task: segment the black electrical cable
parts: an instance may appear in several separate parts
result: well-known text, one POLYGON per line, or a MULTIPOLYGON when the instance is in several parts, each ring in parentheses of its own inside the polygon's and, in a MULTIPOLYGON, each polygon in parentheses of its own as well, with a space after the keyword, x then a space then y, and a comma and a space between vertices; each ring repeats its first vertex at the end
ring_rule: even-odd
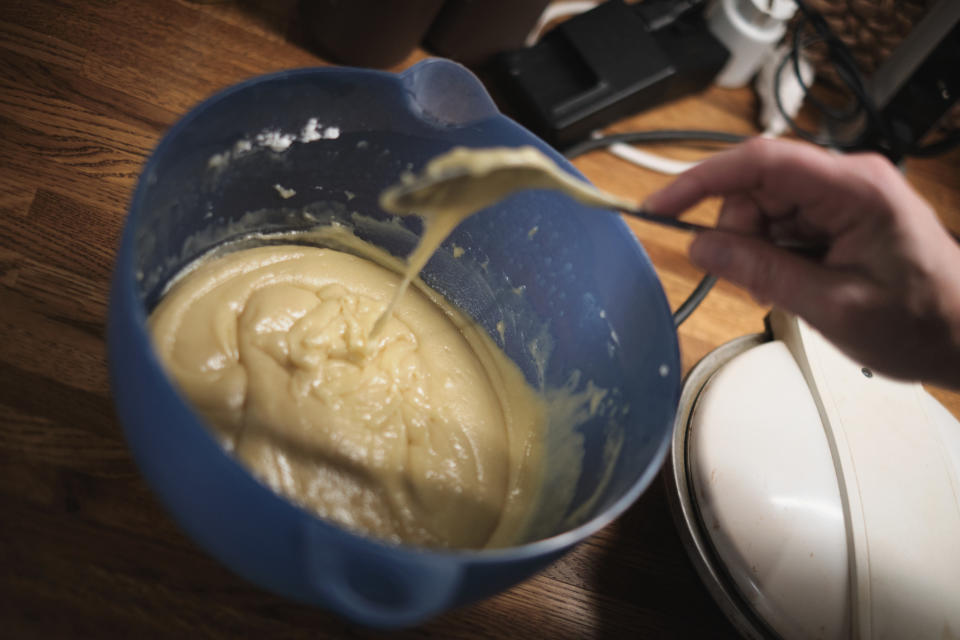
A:
MULTIPOLYGON (((804 140, 820 146, 833 148, 845 151, 851 151, 858 148, 853 141, 847 142, 841 141, 831 138, 825 138, 807 130, 800 126, 786 110, 783 104, 779 90, 773 90, 774 97, 777 108, 796 136, 804 140)), ((774 77, 775 87, 780 87, 782 75, 787 63, 791 61, 792 57, 788 52, 777 66, 774 77)), ((807 91, 806 86, 801 82, 799 72, 797 76, 803 90, 807 91)), ((810 95, 805 92, 805 99, 811 99, 810 95)), ((858 107, 855 111, 858 115, 860 111, 858 107)), ((803 47, 795 47, 796 50, 803 47)))
POLYGON ((832 125, 849 123, 861 116, 878 133, 879 143, 892 158, 899 158, 905 156, 933 156, 960 144, 960 131, 954 130, 948 131, 938 140, 925 144, 905 144, 892 132, 891 123, 884 118, 871 97, 857 63, 849 48, 840 38, 835 35, 822 15, 808 7, 804 0, 795 0, 800 13, 792 28, 792 47, 776 67, 774 81, 774 97, 777 108, 795 134, 799 137, 813 143, 845 151, 862 150, 862 145, 856 140, 838 140, 831 137, 825 138, 803 128, 784 109, 779 91, 782 75, 788 63, 792 63, 792 69, 804 96, 804 100, 824 116, 828 130, 832 129, 832 125), (842 110, 827 105, 811 93, 811 88, 803 79, 800 70, 800 53, 811 46, 822 43, 826 47, 828 60, 852 99, 851 104, 842 110), (804 39, 803 33, 807 26, 814 33, 804 39))
POLYGON ((700 304, 715 284, 717 280, 716 276, 707 273, 700 281, 691 293, 677 309, 673 314, 674 326, 679 327, 700 304))
MULTIPOLYGON (((804 81, 800 66, 800 51, 823 41, 822 37, 814 37, 804 41, 801 45, 792 47, 789 56, 791 60, 796 80, 804 95, 804 99, 829 117, 840 122, 849 122, 856 118, 861 110, 859 103, 853 102, 844 109, 837 109, 829 106, 811 93, 811 87, 804 81)), ((793 34, 795 44, 800 34, 795 27, 793 34)), ((778 82, 777 87, 779 87, 779 76, 782 72, 782 64, 781 69, 778 73, 778 82)))
POLYGON ((788 62, 792 62, 797 81, 804 93, 804 99, 821 112, 829 122, 848 122, 857 117, 866 113, 870 121, 882 131, 885 140, 893 138, 888 133, 888 127, 876 110, 859 81, 849 80, 856 72, 834 63, 834 67, 855 98, 851 108, 841 112, 830 109, 810 93, 810 88, 803 80, 799 68, 799 52, 809 46, 826 40, 825 36, 820 35, 804 40, 800 40, 800 32, 805 23, 802 19, 795 24, 793 36, 794 45, 777 66, 774 77, 774 97, 776 105, 782 116, 797 136, 811 143, 844 151, 853 151, 861 148, 856 140, 842 141, 832 137, 825 138, 807 130, 800 126, 784 107, 780 93, 781 79, 788 62))
MULTIPOLYGON (((674 142, 713 142, 735 144, 745 141, 747 136, 723 132, 696 130, 654 130, 611 134, 589 139, 570 147, 563 152, 568 159, 573 159, 587 152, 606 147, 616 143, 633 143, 631 144, 674 142)), ((673 314, 675 326, 679 327, 700 304, 712 288, 717 278, 707 273, 695 288, 673 314)))

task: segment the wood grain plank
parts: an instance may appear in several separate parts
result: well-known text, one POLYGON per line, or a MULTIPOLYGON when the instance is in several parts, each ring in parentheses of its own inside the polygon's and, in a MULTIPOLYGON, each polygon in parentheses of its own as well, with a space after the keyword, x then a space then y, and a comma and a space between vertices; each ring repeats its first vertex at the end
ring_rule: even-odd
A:
POLYGON ((103 320, 106 316, 106 298, 109 284, 105 278, 91 278, 79 275, 76 271, 56 267, 47 262, 4 248, 0 248, 0 287, 15 291, 25 298, 34 309, 42 309, 42 313, 48 317, 64 321, 77 328, 81 328, 98 337, 102 336, 103 320))
POLYGON ((28 211, 33 201, 36 189, 32 186, 19 181, 10 180, 8 176, 4 175, 3 179, 0 179, 0 212, 5 216, 22 216, 28 211))
POLYGON ((177 112, 184 112, 215 91, 258 74, 294 67, 320 65, 321 61, 311 53, 284 41, 257 40, 257 46, 252 46, 248 32, 187 5, 146 3, 123 3, 122 7, 95 7, 97 16, 108 30, 113 27, 110 39, 91 41, 84 66, 84 75, 90 79, 143 100, 154 102, 177 112), (127 52, 123 57, 115 56, 117 49, 127 52), (176 39, 170 39, 170 33, 178 34, 176 39))
MULTIPOLYGON (((136 175, 117 180, 99 179, 98 175, 84 167, 59 162, 53 157, 36 153, 30 148, 17 145, 6 139, 4 146, 0 147, 0 174, 7 189, 17 189, 21 192, 35 193, 38 189, 55 189, 61 193, 69 194, 70 198, 86 206, 99 209, 104 216, 113 219, 119 225, 127 208, 136 175)), ((18 135, 18 125, 0 116, 0 140, 7 131, 13 131, 14 136, 18 135)), ((30 207, 34 203, 31 196, 30 207)))
POLYGON ((60 193, 46 189, 39 189, 26 216, 0 219, 0 246, 12 251, 28 247, 31 260, 44 262, 58 268, 75 272, 87 278, 99 278, 104 281, 109 278, 120 233, 120 222, 116 217, 104 213, 101 209, 88 206, 60 193))
POLYGON ((29 59, 57 64, 74 70, 82 68, 85 49, 42 30, 36 30, 22 24, 5 20, 0 20, 0 48, 21 54, 29 59))
POLYGON ((259 40, 268 40, 286 46, 291 43, 299 43, 303 36, 302 29, 298 27, 299 19, 297 11, 298 0, 246 0, 242 2, 229 1, 181 0, 181 3, 210 16, 233 27, 241 30, 259 40))
POLYGON ((0 86, 5 93, 23 95, 26 99, 20 101, 31 107, 36 102, 42 106, 45 101, 57 100, 57 107, 65 106, 67 113, 77 107, 82 109, 85 117, 102 119, 109 126, 128 125, 136 137, 151 139, 173 124, 179 116, 178 112, 164 108, 156 103, 136 99, 124 91, 112 89, 88 79, 73 69, 54 61, 38 60, 25 55, 8 54, 3 57, 5 63, 0 69, 0 86))
MULTIPOLYGON (((44 461, 25 457, 22 452, 3 450, 0 455, 6 469, 0 485, 0 503, 15 502, 23 506, 83 521, 90 525, 181 551, 200 553, 166 515, 142 481, 118 434, 104 441, 115 445, 106 452, 105 461, 96 465, 72 461, 63 465, 55 454, 44 461)), ((78 441, 86 436, 76 435, 78 441)))
POLYGON ((140 140, 140 149, 133 149, 130 139, 116 139, 110 142, 75 128, 75 122, 63 113, 57 118, 58 122, 42 119, 38 111, 31 109, 20 109, 5 103, 0 118, 0 136, 4 138, 3 160, 12 164, 24 156, 42 159, 74 168, 85 177, 116 184, 125 190, 137 178, 149 145, 148 141, 140 140), (127 147, 123 151, 116 147, 127 147))
POLYGON ((937 158, 910 158, 905 162, 906 175, 911 184, 927 199, 938 213, 944 224, 956 234, 960 234, 960 162, 960 149, 955 149, 937 158))
MULTIPOLYGON (((71 51, 84 52, 89 49, 88 43, 108 35, 98 25, 96 20, 87 12, 69 3, 47 2, 41 3, 30 0, 7 0, 0 5, 0 21, 37 34, 44 34, 50 43, 63 46, 69 57, 71 51)), ((85 9, 98 5, 106 7, 113 3, 108 0, 92 0, 85 9)))
MULTIPOLYGON (((0 288, 0 334, 5 338, 0 341, 0 362, 10 365, 24 373, 32 373, 47 377, 75 388, 105 395, 108 384, 103 332, 92 333, 85 327, 77 328, 66 322, 50 318, 37 311, 32 302, 14 290, 0 288)), ((60 407, 60 418, 69 422, 71 407, 60 407)), ((4 379, 4 384, 13 385, 16 381, 13 373, 8 373, 9 380, 4 379)), ((49 402, 51 410, 57 406, 58 402, 49 402)), ((51 384, 41 384, 41 390, 51 384)))

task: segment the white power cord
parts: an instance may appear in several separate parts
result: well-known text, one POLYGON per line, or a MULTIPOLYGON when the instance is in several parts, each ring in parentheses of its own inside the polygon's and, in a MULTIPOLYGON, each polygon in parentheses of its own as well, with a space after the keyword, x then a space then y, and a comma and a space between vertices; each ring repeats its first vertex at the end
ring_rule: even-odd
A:
MULTIPOLYGON (((695 166, 698 162, 677 160, 647 152, 625 143, 614 143, 608 147, 608 151, 619 158, 638 166, 668 175, 677 175, 695 166)), ((599 132, 595 132, 593 137, 598 137, 599 132)))
MULTIPOLYGON (((790 129, 789 124, 777 105, 775 90, 779 93, 781 103, 785 112, 792 118, 796 118, 805 98, 805 93, 791 65, 789 71, 781 74, 779 87, 775 87, 776 69, 786 56, 791 55, 791 48, 785 44, 777 48, 767 59, 757 75, 755 89, 761 102, 760 123, 764 129, 764 137, 778 137, 790 129)), ((804 85, 811 86, 816 75, 813 66, 801 51, 798 66, 804 85)))
POLYGON ((544 29, 552 22, 560 18, 579 14, 591 10, 601 3, 596 0, 577 0, 566 2, 554 2, 547 6, 525 41, 525 45, 529 47, 534 45, 539 39, 544 29))

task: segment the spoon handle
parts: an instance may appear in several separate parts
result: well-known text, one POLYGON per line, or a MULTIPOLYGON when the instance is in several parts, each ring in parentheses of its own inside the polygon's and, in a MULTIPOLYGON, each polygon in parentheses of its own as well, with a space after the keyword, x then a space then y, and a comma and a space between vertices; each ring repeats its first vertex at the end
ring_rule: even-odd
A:
MULTIPOLYGON (((644 209, 620 209, 627 215, 662 225, 682 230, 695 232, 710 231, 722 231, 728 233, 735 233, 696 223, 684 221, 671 217, 655 214, 644 209)), ((828 245, 821 243, 808 241, 784 239, 770 240, 774 246, 811 259, 819 260, 825 257, 829 249, 828 245)))
POLYGON ((697 232, 715 230, 713 227, 681 220, 672 217, 655 214, 643 209, 622 209, 623 212, 633 217, 682 230, 697 232))

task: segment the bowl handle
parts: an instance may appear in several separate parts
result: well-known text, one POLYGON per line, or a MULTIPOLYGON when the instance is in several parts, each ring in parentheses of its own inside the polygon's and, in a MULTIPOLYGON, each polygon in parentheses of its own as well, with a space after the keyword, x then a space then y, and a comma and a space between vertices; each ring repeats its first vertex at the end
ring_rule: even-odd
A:
POLYGON ((446 610, 454 599, 461 581, 462 569, 459 562, 451 557, 433 553, 393 548, 337 530, 326 524, 310 521, 304 528, 304 557, 309 584, 330 608, 357 623, 382 629, 395 629, 412 626, 446 610))
POLYGON ((497 107, 479 79, 464 66, 446 59, 430 58, 411 67, 401 74, 401 81, 407 92, 411 110, 420 118, 440 126, 460 126, 484 120, 499 114, 497 107))

